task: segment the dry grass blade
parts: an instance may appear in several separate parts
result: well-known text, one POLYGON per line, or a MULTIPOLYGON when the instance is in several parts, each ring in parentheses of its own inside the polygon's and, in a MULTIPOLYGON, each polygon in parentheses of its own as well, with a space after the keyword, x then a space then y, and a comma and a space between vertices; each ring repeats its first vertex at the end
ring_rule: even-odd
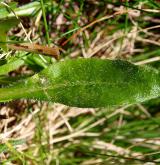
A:
POLYGON ((59 59, 59 48, 55 46, 53 48, 51 47, 41 45, 29 43, 24 43, 22 44, 9 44, 8 47, 13 50, 23 51, 35 53, 42 54, 48 56, 56 58, 54 59, 59 59))

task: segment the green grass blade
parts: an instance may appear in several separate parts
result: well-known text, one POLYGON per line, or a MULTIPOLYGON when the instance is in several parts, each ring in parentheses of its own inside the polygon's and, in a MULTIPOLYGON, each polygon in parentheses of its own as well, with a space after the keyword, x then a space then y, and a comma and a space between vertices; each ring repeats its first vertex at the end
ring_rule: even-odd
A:
POLYGON ((40 0, 41 6, 43 17, 45 29, 46 36, 47 44, 50 45, 50 41, 49 37, 48 26, 46 18, 45 9, 44 3, 43 0, 40 0))
POLYGON ((8 72, 12 71, 18 68, 23 65, 24 65, 25 61, 21 59, 17 59, 17 60, 11 62, 1 66, 0 69, 0 75, 4 75, 9 73, 8 72))

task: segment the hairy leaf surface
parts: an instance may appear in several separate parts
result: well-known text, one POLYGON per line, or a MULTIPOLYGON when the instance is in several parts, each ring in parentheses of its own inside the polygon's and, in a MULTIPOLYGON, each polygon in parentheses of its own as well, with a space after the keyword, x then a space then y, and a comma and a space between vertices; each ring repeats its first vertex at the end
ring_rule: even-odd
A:
POLYGON ((150 99, 160 96, 160 75, 158 71, 154 69, 147 67, 142 67, 136 66, 126 61, 118 60, 85 59, 78 59, 74 60, 67 60, 62 62, 58 62, 39 73, 34 75, 34 76, 23 81, 18 82, 6 88, 0 89, 0 102, 23 98, 43 100, 62 103, 70 106, 83 107, 102 107, 120 105, 131 104, 144 101, 150 99))

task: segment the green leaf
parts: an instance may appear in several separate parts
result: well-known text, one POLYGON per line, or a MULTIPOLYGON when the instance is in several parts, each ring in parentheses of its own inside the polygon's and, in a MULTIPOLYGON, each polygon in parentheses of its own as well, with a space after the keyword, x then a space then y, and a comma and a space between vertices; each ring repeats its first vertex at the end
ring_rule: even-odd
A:
POLYGON ((6 19, 15 17, 14 13, 9 9, 12 8, 10 9, 14 10, 15 14, 19 17, 26 16, 31 16, 36 13, 40 10, 40 3, 36 1, 34 2, 28 3, 22 6, 18 7, 17 8, 17 3, 13 2, 12 2, 8 4, 10 7, 11 8, 8 8, 1 4, 0 5, 0 19, 6 19))
POLYGON ((7 39, 7 33, 12 27, 16 26, 19 22, 20 21, 15 18, 11 18, 13 19, 1 20, 0 23, 0 47, 4 50, 6 51, 7 49, 7 43, 6 45, 7 39))
POLYGON ((12 27, 16 26, 19 22, 20 21, 16 18, 9 18, 11 19, 1 20, 0 23, 0 29, 4 31, 4 32, 8 32, 12 27))
MULTIPOLYGON (((29 77, 29 75, 22 75, 14 77, 8 76, 1 76, 0 74, 0 85, 4 85, 3 86, 11 84, 11 83, 16 82, 20 80, 23 80, 29 77)), ((30 76, 31 76, 31 75, 30 74, 30 76)))
POLYGON ((7 88, 0 88, 0 102, 23 98, 43 100, 62 103, 70 106, 83 107, 103 107, 119 105, 131 104, 144 101, 150 99, 160 96, 160 76, 158 71, 154 69, 147 67, 142 67, 136 66, 126 61, 118 60, 110 61, 112 60, 90 59, 79 59, 75 60, 68 60, 54 64, 41 72, 23 81, 18 82, 7 88))
POLYGON ((9 73, 8 72, 12 71, 23 65, 25 64, 23 63, 25 63, 23 59, 19 59, 15 60, 6 64, 5 64, 1 66, 0 67, 0 75, 4 75, 9 73))
POLYGON ((7 39, 7 35, 5 31, 0 28, 0 40, 1 44, 0 42, 0 48, 2 48, 5 52, 7 49, 7 43, 6 45, 7 39))

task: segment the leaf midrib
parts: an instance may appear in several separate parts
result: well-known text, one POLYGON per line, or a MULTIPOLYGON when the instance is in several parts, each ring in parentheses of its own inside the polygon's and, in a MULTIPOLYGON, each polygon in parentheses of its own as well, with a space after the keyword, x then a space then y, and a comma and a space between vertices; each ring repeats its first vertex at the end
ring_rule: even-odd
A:
POLYGON ((128 86, 128 84, 131 84, 127 82, 112 82, 114 83, 106 82, 97 82, 91 81, 89 82, 82 82, 84 83, 80 82, 74 82, 73 84, 71 83, 67 83, 61 84, 63 83, 59 84, 53 84, 52 86, 44 87, 38 87, 37 89, 33 88, 31 89, 33 90, 29 90, 25 93, 31 92, 35 92, 39 91, 38 92, 42 90, 43 91, 52 90, 56 88, 63 87, 67 87, 82 86, 97 85, 101 86, 101 85, 116 86, 116 85, 119 86, 123 86, 121 85, 128 86))

